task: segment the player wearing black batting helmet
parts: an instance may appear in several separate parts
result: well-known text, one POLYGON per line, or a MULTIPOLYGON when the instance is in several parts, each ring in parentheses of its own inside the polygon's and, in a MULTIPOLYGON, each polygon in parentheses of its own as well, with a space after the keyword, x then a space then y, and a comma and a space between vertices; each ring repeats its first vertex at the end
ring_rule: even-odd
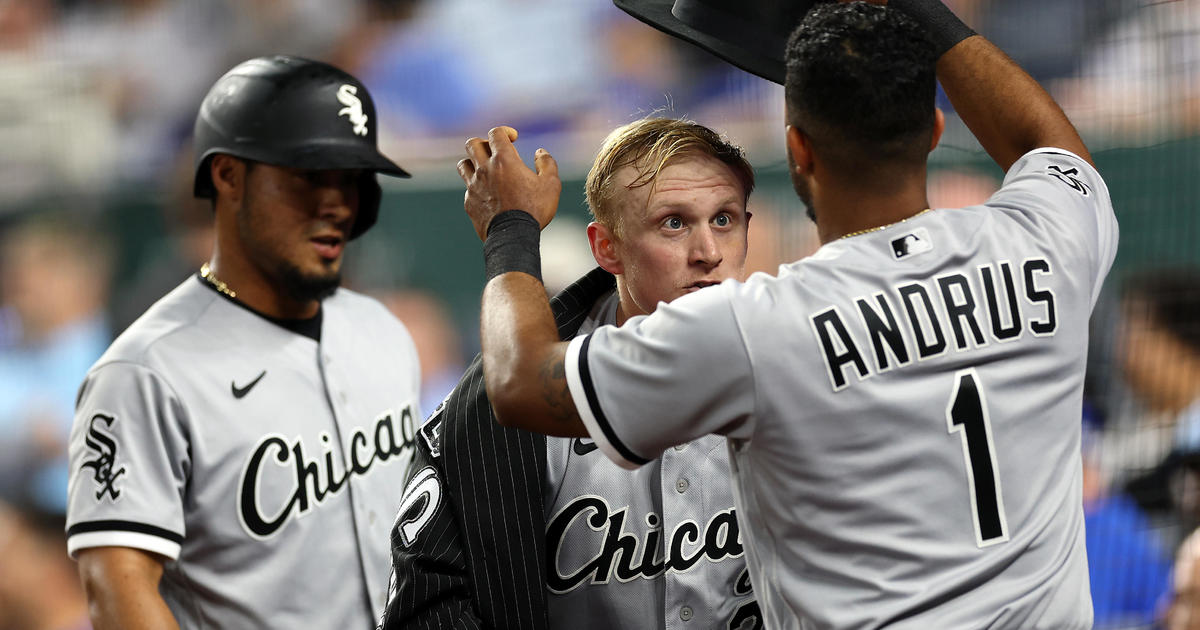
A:
POLYGON ((381 194, 374 172, 406 178, 411 175, 377 150, 378 131, 375 107, 368 90, 353 76, 329 64, 297 57, 279 55, 248 60, 229 71, 215 83, 202 103, 194 128, 195 197, 212 199, 216 194, 208 169, 214 154, 222 153, 267 164, 313 170, 336 169, 362 169, 359 215, 350 237, 358 237, 376 222, 381 194))
POLYGON ((419 405, 420 372, 415 347, 407 330, 378 302, 340 287, 344 246, 374 223, 381 199, 375 172, 407 177, 407 173, 377 151, 377 114, 365 87, 355 78, 325 63, 278 55, 248 60, 219 79, 203 102, 196 122, 195 195, 213 200, 216 239, 210 262, 141 315, 88 372, 79 394, 70 445, 71 475, 68 503, 68 552, 77 559, 96 628, 372 628, 385 604, 389 565, 388 532, 399 487, 410 461, 419 405))

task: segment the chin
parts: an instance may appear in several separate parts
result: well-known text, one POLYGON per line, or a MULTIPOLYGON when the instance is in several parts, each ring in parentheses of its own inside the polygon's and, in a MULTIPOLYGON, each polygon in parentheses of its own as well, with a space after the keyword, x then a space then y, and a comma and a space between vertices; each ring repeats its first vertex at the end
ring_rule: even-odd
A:
POLYGON ((320 301, 332 295, 341 284, 340 265, 330 265, 330 269, 317 273, 305 272, 295 267, 286 268, 282 281, 283 287, 287 294, 299 302, 320 301))

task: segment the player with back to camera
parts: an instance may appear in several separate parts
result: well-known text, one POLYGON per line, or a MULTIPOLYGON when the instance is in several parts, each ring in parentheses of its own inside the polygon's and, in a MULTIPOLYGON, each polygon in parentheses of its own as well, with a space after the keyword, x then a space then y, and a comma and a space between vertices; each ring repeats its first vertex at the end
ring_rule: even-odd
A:
MULTIPOLYGON (((674 447, 638 471, 624 471, 604 457, 590 439, 545 438, 495 425, 477 361, 448 399, 423 426, 393 535, 396 584, 384 623, 384 629, 457 627, 598 629, 670 627, 684 621, 703 627, 761 628, 761 616, 749 584, 734 508, 727 453, 723 439, 710 435, 674 447)), ((615 129, 602 145, 586 180, 587 201, 595 220, 586 229, 594 258, 600 266, 555 297, 553 306, 559 334, 566 339, 655 310, 657 306, 729 278, 742 279, 747 251, 748 201, 755 175, 740 149, 702 125, 672 118, 645 118, 615 129)))
POLYGON ((195 127, 195 195, 213 200, 217 236, 211 262, 155 304, 114 342, 82 383, 70 447, 68 550, 78 561, 96 628, 372 628, 386 600, 389 559, 387 536, 395 505, 394 491, 407 471, 418 408, 419 368, 413 343, 404 326, 373 300, 339 287, 344 246, 375 223, 381 198, 375 172, 404 177, 408 174, 378 152, 375 110, 367 90, 356 78, 323 63, 276 55, 248 60, 218 79, 202 103, 195 127))
POLYGON ((648 315, 559 343, 535 271, 538 232, 555 214, 560 186, 553 157, 539 149, 533 171, 520 162, 509 127, 469 141, 460 167, 469 187, 465 206, 484 244, 488 279, 483 295, 481 337, 488 394, 500 422, 559 436, 591 436, 606 455, 626 467, 641 466, 672 445, 713 432, 727 437, 751 579, 770 628, 1089 628, 1092 623, 1081 504, 1081 408, 1090 313, 1116 251, 1117 228, 1108 193, 1074 127, 1046 92, 997 48, 971 31, 937 0, 897 0, 894 7, 858 2, 816 5, 794 32, 786 51, 786 142, 795 189, 814 216, 823 246, 813 256, 781 267, 777 278, 761 274, 682 297, 648 315), (936 74, 964 122, 1007 175, 1000 190, 981 206, 928 210, 925 163, 945 124, 934 104, 936 74))

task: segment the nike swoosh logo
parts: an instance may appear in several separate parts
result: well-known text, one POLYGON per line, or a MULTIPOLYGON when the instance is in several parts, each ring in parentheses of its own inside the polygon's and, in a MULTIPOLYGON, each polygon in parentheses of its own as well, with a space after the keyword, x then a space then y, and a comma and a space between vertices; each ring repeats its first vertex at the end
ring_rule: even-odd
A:
POLYGON ((584 442, 582 438, 576 438, 573 442, 573 450, 576 455, 582 456, 592 452, 598 449, 598 446, 592 441, 584 442))
POLYGON ((238 387, 235 383, 231 381, 231 392, 235 398, 240 399, 244 397, 266 374, 266 370, 265 370, 252 381, 243 387, 238 387))

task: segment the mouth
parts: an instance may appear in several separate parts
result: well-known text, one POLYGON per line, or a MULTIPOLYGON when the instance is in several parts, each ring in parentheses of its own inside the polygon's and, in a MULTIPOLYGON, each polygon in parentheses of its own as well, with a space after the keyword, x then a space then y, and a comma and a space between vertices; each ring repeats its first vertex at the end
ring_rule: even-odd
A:
POLYGON ((720 281, 705 280, 701 280, 688 285, 684 287, 685 293, 691 293, 703 288, 720 284, 720 281))
POLYGON ((321 258, 331 261, 338 259, 341 255, 346 241, 339 235, 322 235, 309 239, 313 244, 316 251, 321 258))

